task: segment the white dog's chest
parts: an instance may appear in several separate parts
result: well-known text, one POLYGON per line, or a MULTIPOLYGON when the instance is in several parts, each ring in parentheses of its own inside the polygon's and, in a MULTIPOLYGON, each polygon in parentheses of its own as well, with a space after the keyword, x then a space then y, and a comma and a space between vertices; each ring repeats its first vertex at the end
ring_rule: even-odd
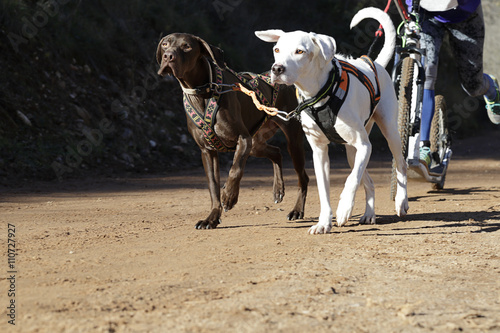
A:
POLYGON ((326 89, 319 92, 317 96, 327 96, 313 104, 307 104, 308 101, 304 101, 301 105, 310 105, 302 110, 301 115, 304 119, 303 123, 304 131, 319 131, 331 142, 342 144, 350 142, 351 135, 349 129, 364 127, 372 115, 375 107, 379 99, 379 90, 378 79, 374 87, 368 76, 351 64, 345 61, 338 61, 332 71, 325 87, 329 86, 333 87, 325 93, 326 89))

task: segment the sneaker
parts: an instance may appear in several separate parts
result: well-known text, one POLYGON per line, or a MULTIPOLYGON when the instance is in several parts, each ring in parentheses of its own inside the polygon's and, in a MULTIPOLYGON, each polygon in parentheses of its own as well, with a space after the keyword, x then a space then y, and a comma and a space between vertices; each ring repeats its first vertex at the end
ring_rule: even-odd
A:
POLYGON ((489 100, 485 95, 484 97, 486 104, 485 106, 487 110, 488 116, 491 122, 497 125, 500 124, 500 91, 498 82, 496 78, 492 75, 490 75, 491 78, 494 82, 497 93, 495 100, 489 100))
POLYGON ((424 164, 427 168, 429 170, 431 165, 432 159, 431 152, 430 148, 426 146, 422 146, 421 148, 420 146, 420 153, 419 157, 420 163, 424 164))

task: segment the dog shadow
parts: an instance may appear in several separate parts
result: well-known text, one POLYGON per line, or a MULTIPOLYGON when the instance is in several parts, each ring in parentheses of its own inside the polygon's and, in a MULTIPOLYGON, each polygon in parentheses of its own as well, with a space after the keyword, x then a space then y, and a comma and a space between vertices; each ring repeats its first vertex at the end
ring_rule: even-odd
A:
MULTIPOLYGON (((330 233, 334 233, 338 234, 345 233, 362 233, 382 231, 378 226, 397 224, 407 222, 417 222, 428 221, 427 225, 415 227, 397 227, 390 229, 393 233, 382 233, 370 234, 379 236, 399 234, 406 235, 418 235, 426 233, 439 233, 445 234, 448 232, 440 230, 444 228, 458 228, 476 226, 480 229, 472 231, 468 230, 463 232, 472 233, 488 233, 500 231, 500 223, 489 223, 486 221, 495 220, 500 220, 500 211, 483 211, 481 212, 439 212, 410 214, 402 218, 395 215, 377 215, 377 224, 373 225, 363 225, 358 222, 362 214, 353 216, 346 226, 340 228, 336 227, 335 221, 333 221, 333 228, 330 233), (358 229, 356 227, 364 227, 358 229), (436 229, 436 232, 431 231, 436 229)), ((299 229, 309 228, 318 222, 317 218, 289 221, 286 226, 275 226, 276 228, 299 229)))
MULTIPOLYGON (((410 202, 420 201, 422 199, 435 197, 437 195, 466 195, 481 194, 490 193, 495 192, 493 193, 498 193, 498 188, 471 187, 473 188, 447 188, 440 190, 431 190, 427 192, 427 195, 413 196, 409 198, 410 202)), ((435 200, 441 201, 446 200, 445 198, 435 200)))

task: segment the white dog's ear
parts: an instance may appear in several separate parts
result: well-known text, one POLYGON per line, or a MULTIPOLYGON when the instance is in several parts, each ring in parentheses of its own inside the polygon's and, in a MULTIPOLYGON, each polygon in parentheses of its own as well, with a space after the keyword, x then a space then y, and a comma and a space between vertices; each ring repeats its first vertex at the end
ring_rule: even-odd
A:
POLYGON ((326 61, 328 61, 328 62, 332 60, 335 54, 336 50, 336 43, 334 38, 326 35, 320 34, 318 34, 311 32, 310 35, 313 42, 318 45, 322 54, 326 61))
POLYGON ((286 33, 282 30, 276 29, 269 29, 271 30, 261 31, 255 31, 255 35, 262 40, 268 42, 276 42, 286 33))

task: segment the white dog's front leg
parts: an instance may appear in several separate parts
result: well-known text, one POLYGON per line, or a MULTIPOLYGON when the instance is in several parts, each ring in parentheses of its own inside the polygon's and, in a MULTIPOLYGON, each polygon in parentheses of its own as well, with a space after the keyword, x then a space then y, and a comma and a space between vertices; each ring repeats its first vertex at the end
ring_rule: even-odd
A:
POLYGON ((332 227, 332 221, 333 215, 330 203, 330 180, 329 176, 330 166, 330 162, 328 152, 328 147, 329 141, 316 124, 307 114, 303 114, 302 119, 303 128, 307 139, 313 151, 313 162, 321 208, 321 210, 318 223, 309 229, 309 234, 317 234, 328 233, 332 227))
MULTIPOLYGON (((360 219, 360 224, 376 224, 375 205, 375 193, 374 184, 372 179, 369 174, 366 168, 363 176, 362 181, 365 191, 366 202, 366 206, 364 215, 360 219)), ((346 151, 347 156, 350 167, 353 168, 354 164, 356 151, 354 147, 349 145, 345 145, 346 151)))
POLYGON ((367 137, 366 139, 355 145, 356 150, 354 163, 350 174, 347 179, 343 190, 340 199, 336 214, 337 224, 339 227, 345 225, 351 216, 354 205, 355 195, 366 169, 371 153, 372 146, 367 137))
POLYGON ((330 181, 329 177, 330 163, 328 153, 328 144, 322 144, 324 145, 313 147, 313 159, 314 167, 317 183, 318 192, 320 200, 321 210, 318 223, 309 229, 309 234, 317 234, 328 233, 332 227, 332 221, 333 215, 330 203, 330 181))

